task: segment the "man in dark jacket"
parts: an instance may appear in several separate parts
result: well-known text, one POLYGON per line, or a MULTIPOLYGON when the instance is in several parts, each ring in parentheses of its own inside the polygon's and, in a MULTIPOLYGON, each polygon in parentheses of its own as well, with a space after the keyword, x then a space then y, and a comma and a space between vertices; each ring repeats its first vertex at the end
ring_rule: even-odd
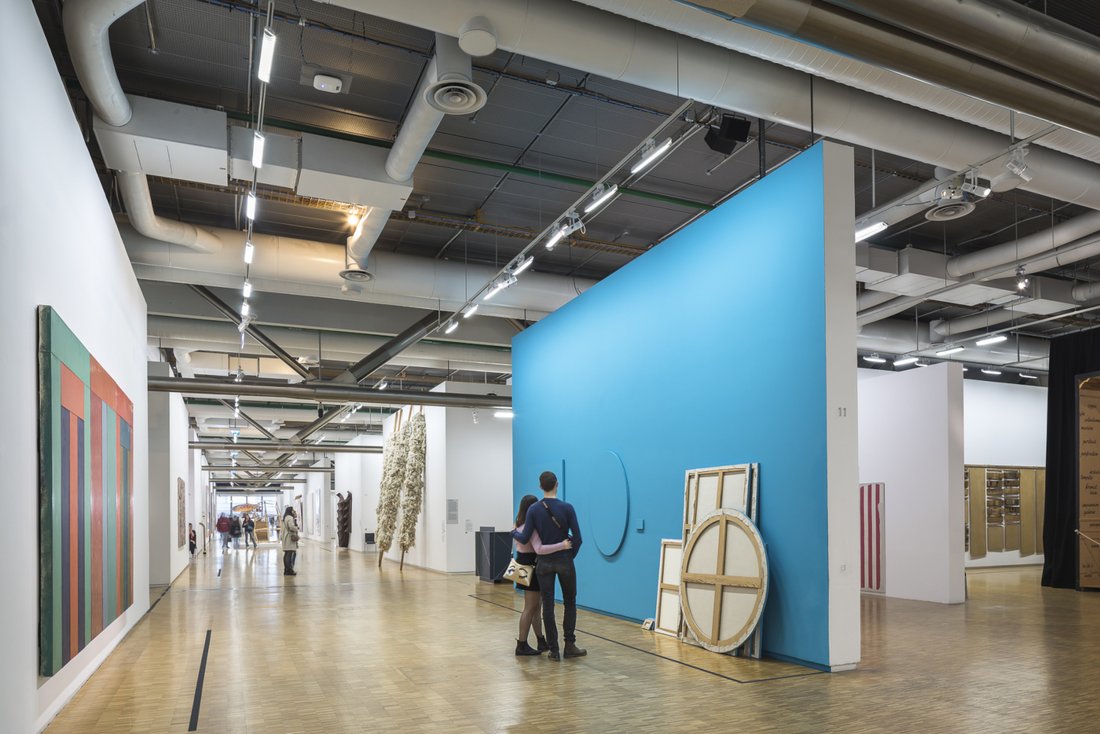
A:
POLYGON ((227 516, 223 513, 219 517, 216 523, 216 529, 219 533, 222 546, 224 553, 228 550, 230 535, 231 524, 227 516))
POLYGON ((540 555, 536 567, 536 573, 542 593, 543 620, 547 642, 550 648, 548 659, 560 660, 557 630, 554 613, 554 599, 555 579, 560 584, 563 598, 564 614, 563 618, 564 658, 585 656, 587 651, 576 646, 576 606, 577 578, 573 560, 580 548, 582 539, 575 511, 572 505, 557 498, 558 482, 554 472, 546 471, 540 475, 539 483, 545 498, 530 507, 523 531, 512 531, 513 536, 521 543, 528 543, 534 531, 538 531, 542 544, 550 545, 570 539, 573 547, 546 555, 540 555))

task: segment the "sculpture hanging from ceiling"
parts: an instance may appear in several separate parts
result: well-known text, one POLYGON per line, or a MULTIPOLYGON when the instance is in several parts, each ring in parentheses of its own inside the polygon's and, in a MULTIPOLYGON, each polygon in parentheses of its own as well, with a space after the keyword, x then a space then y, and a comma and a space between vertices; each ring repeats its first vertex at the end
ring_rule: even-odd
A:
POLYGON ((378 526, 377 535, 378 565, 381 566, 383 556, 391 547, 397 522, 400 505, 401 492, 403 488, 407 451, 406 433, 401 427, 401 412, 399 411, 395 421, 394 429, 385 444, 383 455, 383 473, 377 509, 378 526))
POLYGON ((402 568, 405 553, 415 544, 417 524, 421 514, 425 484, 426 442, 426 420, 421 412, 412 417, 407 426, 407 452, 404 479, 404 489, 401 508, 401 526, 399 542, 402 553, 401 564, 402 568))

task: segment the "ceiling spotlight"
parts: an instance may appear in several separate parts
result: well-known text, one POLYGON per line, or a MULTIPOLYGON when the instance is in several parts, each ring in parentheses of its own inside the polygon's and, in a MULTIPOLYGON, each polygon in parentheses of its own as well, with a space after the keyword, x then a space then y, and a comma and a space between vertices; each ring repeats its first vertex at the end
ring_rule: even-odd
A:
POLYGON ((257 73, 258 78, 265 83, 269 83, 272 68, 276 38, 274 31, 269 27, 264 29, 257 73))
POLYGON ((976 342, 976 346, 986 346, 1006 341, 1008 337, 1002 333, 997 335, 991 336, 981 339, 976 342))
POLYGON ((252 292, 252 285, 247 279, 242 286, 242 297, 246 299, 250 297, 252 292))
POLYGON ((509 274, 501 278, 488 292, 484 297, 482 301, 487 301, 493 298, 501 291, 517 282, 517 278, 513 275, 509 274))
POLYGON ((553 248, 562 238, 566 236, 567 232, 566 226, 563 225, 555 229, 554 231, 548 239, 545 246, 548 250, 553 248))
POLYGON ((1038 380, 1040 376, 1027 373, 1020 373, 1019 376, 1020 378, 1030 380, 1038 380))
POLYGON ((254 244, 248 239, 245 244, 244 253, 243 259, 246 264, 251 264, 253 260, 254 252, 254 244))
POLYGON ((347 221, 349 225, 353 227, 357 225, 360 220, 359 212, 353 209, 348 212, 347 217, 347 221))
POLYGON ((534 262, 533 256, 529 256, 514 267, 512 271, 512 275, 517 276, 532 266, 534 262))
POLYGON ((388 386, 389 384, 387 380, 384 379, 379 383, 378 388, 380 390, 385 390, 388 386))
POLYGON ((1015 149, 1005 164, 1005 168, 1011 173, 1026 183, 1032 180, 1033 176, 1028 165, 1024 159, 1029 153, 1027 146, 1015 149))
POLYGON ((598 209, 617 195, 618 189, 617 185, 614 185, 600 189, 595 192, 593 200, 585 207, 584 211, 587 215, 598 209))
POLYGON ((514 412, 509 409, 502 409, 494 412, 494 418, 510 419, 514 418, 514 412))
POLYGON ((630 170, 630 174, 635 174, 643 170, 652 164, 668 151, 671 146, 673 140, 669 137, 659 145, 655 145, 652 140, 643 152, 643 156, 630 170))
POLYGON ((469 318, 474 315, 477 310, 478 310, 479 304, 475 304, 463 314, 463 319, 469 318))
POLYGON ((989 180, 979 178, 977 170, 972 169, 966 173, 965 179, 960 187, 962 191, 969 193, 981 198, 985 198, 991 195, 992 191, 989 180))
POLYGON ((250 303, 246 300, 242 302, 240 312, 243 317, 247 317, 250 312, 250 303))
POLYGON ((444 330, 444 334, 450 334, 455 331, 458 327, 458 322, 454 320, 451 320, 444 330))
POLYGON ((961 346, 953 346, 937 352, 936 356, 940 357, 944 357, 959 353, 965 350, 965 347, 961 346))
POLYGON ((245 212, 246 218, 250 220, 254 220, 256 215, 257 199, 255 193, 251 192, 246 196, 245 212))
POLYGON ((1026 274, 1025 267, 1022 265, 1016 268, 1016 279, 1017 277, 1016 286, 1019 291, 1024 291, 1030 286, 1030 280, 1026 274))
POLYGON ((244 375, 243 368, 239 366, 234 378, 234 383, 241 383, 243 379, 244 375))
POLYGON ((863 360, 870 363, 879 364, 883 364, 888 361, 884 358, 881 357, 876 353, 869 356, 863 356, 863 360))
POLYGON ((862 241, 869 237, 881 232, 890 226, 884 221, 878 221, 861 227, 856 229, 855 234, 855 240, 857 243, 862 241))
POLYGON ((254 168, 262 168, 264 155, 265 143, 265 134, 255 130, 254 135, 252 157, 252 164, 254 168))
POLYGON ((994 376, 999 376, 1003 373, 999 370, 991 369, 980 369, 983 374, 994 376))
POLYGON ((893 361, 893 366, 897 367, 902 366, 913 364, 917 362, 919 358, 914 356, 897 359, 893 361))

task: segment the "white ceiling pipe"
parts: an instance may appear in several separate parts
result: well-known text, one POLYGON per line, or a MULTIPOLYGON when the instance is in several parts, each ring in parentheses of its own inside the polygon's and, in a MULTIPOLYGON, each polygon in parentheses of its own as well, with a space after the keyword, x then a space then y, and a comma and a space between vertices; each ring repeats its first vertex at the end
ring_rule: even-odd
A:
POLYGON ((132 9, 142 4, 144 0, 66 0, 62 11, 64 31, 67 45, 78 80, 99 116, 110 125, 121 126, 130 122, 132 111, 116 75, 109 43, 108 31, 111 24, 132 9))
POLYGON ((973 315, 947 320, 938 320, 931 322, 931 330, 934 335, 945 338, 982 330, 988 330, 1022 316, 1029 316, 1006 308, 997 308, 973 315))
POLYGON ((1081 284, 1074 287, 1071 292, 1074 299, 1080 302, 1088 302, 1100 297, 1100 281, 1087 284, 1081 284))
MULTIPOLYGON (((163 346, 191 351, 212 351, 236 354, 241 348, 236 325, 225 321, 166 317, 151 314, 148 319, 148 337, 163 346)), ((394 363, 412 366, 436 366, 486 371, 511 372, 511 352, 506 348, 489 348, 433 341, 418 343, 395 358, 394 363), (416 365, 414 361, 432 363, 416 365)), ((321 335, 322 358, 341 361, 356 361, 388 341, 390 337, 323 331, 321 335)), ((309 329, 283 327, 263 324, 263 331, 282 347, 292 353, 316 358, 319 332, 309 329)), ((255 358, 243 357, 242 361, 248 373, 255 358)), ((236 368, 236 356, 227 363, 222 357, 222 367, 236 368)), ((257 304, 257 311, 262 318, 262 297, 257 304)), ((201 355, 191 354, 191 363, 195 364, 201 355)))
POLYGON ((119 172, 116 176, 120 194, 130 221, 134 228, 147 237, 169 243, 183 246, 201 253, 217 253, 222 247, 222 241, 210 231, 184 222, 163 218, 156 215, 153 208, 146 175, 141 173, 119 172))
MULTIPOLYGON (((1006 242, 971 253, 954 257, 947 261, 947 272, 949 276, 957 278, 983 270, 1003 265, 1013 265, 1016 261, 1048 251, 1100 231, 1100 211, 1088 213, 1061 223, 1051 228, 1019 239, 1006 242)), ((1030 271, 1039 272, 1046 268, 1034 267, 1034 263, 1030 271)))
MULTIPOLYGON (((451 35, 457 34, 471 16, 483 15, 493 23, 500 48, 607 77, 808 130, 811 126, 810 78, 802 73, 639 22, 565 0, 541 0, 536 3, 516 3, 509 0, 454 0, 445 4, 423 0, 335 0, 343 7, 451 35)), ((1004 136, 835 83, 818 79, 814 83, 813 127, 817 134, 957 170, 1004 150, 1008 139, 1004 136)), ((1047 149, 1033 148, 1027 160, 1036 176, 1023 188, 1043 195, 1100 209, 1100 167, 1047 149)), ((711 26, 736 24, 713 22, 711 26)))
MULTIPOLYGON (((359 301, 451 311, 462 306, 477 285, 486 282, 498 272, 495 267, 379 252, 371 256, 373 280, 356 285, 361 291, 352 297, 359 301)), ((254 290, 340 299, 343 282, 337 273, 344 265, 344 248, 333 244, 264 235, 254 235, 255 250, 250 277, 254 290)), ((225 245, 219 252, 208 254, 183 251, 142 235, 126 225, 119 229, 137 276, 142 279, 239 289, 243 264, 240 259, 244 233, 222 229, 209 230, 225 245)), ((595 281, 528 271, 519 277, 519 282, 498 294, 491 302, 480 308, 477 314, 535 320, 553 311, 593 285, 595 281)))
MULTIPOLYGON (((889 319, 865 326, 857 337, 857 349, 892 355, 909 354, 934 358, 936 353, 955 343, 936 337, 931 338, 928 323, 921 323, 915 327, 913 321, 889 319)), ((957 342, 965 347, 965 351, 950 356, 952 360, 976 363, 1001 365, 1025 362, 1037 368, 1045 368, 1045 361, 1049 355, 1049 341, 1027 336, 1010 336, 1006 342, 979 348, 969 341, 957 342)))
MULTIPOLYGON (((436 55, 428 64, 385 163, 386 173, 396 181, 411 181, 413 174, 427 147, 446 114, 462 115, 474 113, 486 103, 487 95, 479 86, 473 83, 470 57, 459 48, 458 39, 437 33, 436 38, 436 55)), ((375 207, 358 224, 355 235, 347 240, 347 254, 361 269, 368 270, 368 258, 389 219, 389 212, 375 207)))
MULTIPOLYGON (((1010 117, 1004 107, 979 100, 956 91, 939 87, 814 46, 743 25, 720 21, 710 14, 669 0, 579 0, 586 4, 657 26, 672 29, 687 36, 720 46, 923 109, 1007 135, 1010 117)), ((1060 129, 1038 140, 1039 145, 1100 163, 1100 139, 1066 129, 1060 129)), ((1018 113, 1015 118, 1017 139, 1027 138, 1048 127, 1049 121, 1018 113)))
POLYGON ((1100 98, 1100 81, 1095 74, 1081 73, 1081 69, 1100 69, 1100 49, 1097 37, 1018 3, 1005 0, 894 0, 888 2, 861 0, 830 0, 831 3, 955 47, 968 53, 981 56, 1023 73, 1093 97, 1100 98))

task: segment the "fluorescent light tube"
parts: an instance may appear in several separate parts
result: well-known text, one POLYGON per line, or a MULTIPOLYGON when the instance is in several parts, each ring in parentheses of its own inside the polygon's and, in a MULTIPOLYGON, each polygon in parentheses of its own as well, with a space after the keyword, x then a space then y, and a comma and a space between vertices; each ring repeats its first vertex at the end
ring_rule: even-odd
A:
POLYGON ((378 387, 379 390, 384 390, 388 387, 388 383, 389 384, 387 380, 382 380, 378 387))
POLYGON ((878 364, 882 364, 888 361, 884 358, 880 357, 876 354, 868 356, 864 356, 863 360, 870 363, 878 364))
POLYGON ((482 301, 486 301, 490 300, 502 290, 506 287, 503 282, 496 284, 484 297, 482 301))
POLYGON ((915 363, 915 366, 920 367, 925 367, 932 366, 928 363, 920 362, 919 361, 915 363))
POLYGON ((959 353, 965 350, 965 347, 961 346, 954 346, 937 352, 935 356, 942 357, 948 356, 959 353))
POLYGON ((1040 376, 1036 375, 1023 373, 1020 373, 1019 376, 1021 378, 1031 380, 1038 380, 1040 376))
POLYGON ((631 174, 635 174, 646 168, 664 154, 671 147, 672 141, 671 136, 659 145, 653 148, 637 163, 630 169, 631 174))
POLYGON ((270 28, 265 28, 263 32, 262 42, 257 73, 258 78, 265 83, 269 83, 273 62, 276 37, 274 31, 270 28))
POLYGON ((917 357, 907 357, 903 358, 900 358, 893 361, 893 366, 904 366, 916 363, 919 358, 917 357))
POLYGON ((463 314, 463 318, 470 318, 478 310, 479 304, 475 304, 470 308, 463 314))
POLYGON ((250 297, 252 292, 252 287, 250 282, 246 280, 243 284, 242 289, 242 297, 246 299, 250 297))
POLYGON ((514 418, 514 412, 511 410, 498 410, 494 412, 494 417, 499 418, 510 419, 514 418))
POLYGON ((1002 374, 1001 370, 987 369, 981 369, 981 373, 994 376, 998 376, 1002 374))
POLYGON ((612 199, 617 193, 618 189, 617 185, 612 185, 606 189, 593 200, 590 204, 585 207, 584 211, 586 214, 594 211, 612 199))
POLYGON ((247 300, 242 302, 240 311, 242 316, 247 317, 250 311, 250 306, 247 300))
POLYGON ((458 327, 458 322, 452 320, 449 324, 444 331, 445 334, 449 334, 455 331, 458 327))
POLYGON ((255 220, 257 202, 256 195, 250 192, 246 198, 245 214, 247 219, 251 220, 255 220))
POLYGON ((856 230, 855 235, 855 241, 860 242, 867 238, 884 230, 889 226, 886 222, 878 221, 856 230))
POLYGON ((1007 336, 1003 334, 997 335, 978 340, 976 343, 977 346, 985 346, 1003 342, 1007 340, 1007 336))
POLYGON ((533 265, 534 260, 533 256, 529 256, 520 263, 513 272, 512 271, 513 276, 517 276, 529 268, 533 265))
POLYGON ((254 244, 250 241, 246 241, 244 250, 244 254, 243 259, 246 264, 251 264, 253 260, 254 252, 254 244))
POLYGON ((567 229, 564 225, 555 230, 554 232, 547 241, 545 246, 548 250, 553 248, 567 233, 567 229))
POLYGON ((264 134, 258 130, 252 134, 252 168, 264 168, 264 134))

